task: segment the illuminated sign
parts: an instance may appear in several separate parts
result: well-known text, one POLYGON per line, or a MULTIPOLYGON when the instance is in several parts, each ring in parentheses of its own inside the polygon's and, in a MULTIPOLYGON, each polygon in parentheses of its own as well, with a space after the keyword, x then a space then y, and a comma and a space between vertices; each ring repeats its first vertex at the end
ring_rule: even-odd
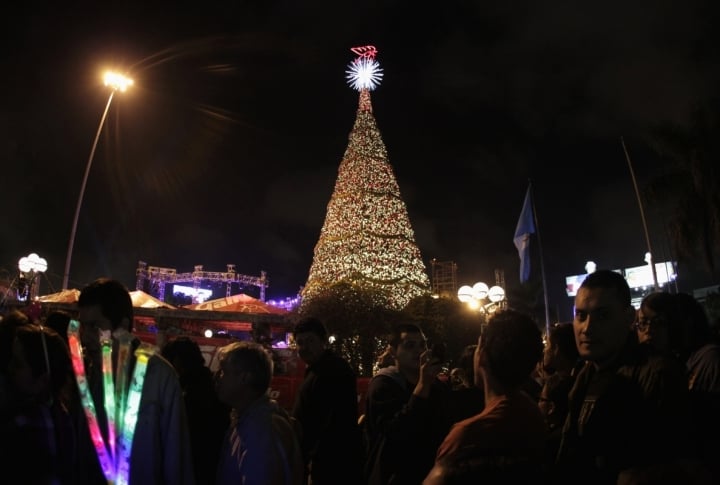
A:
POLYGON ((580 275, 566 276, 566 290, 567 296, 572 297, 576 295, 578 290, 580 286, 584 280, 589 274, 582 274, 580 275))
MULTIPOLYGON (((652 270, 649 264, 625 269, 625 277, 631 289, 653 287, 654 285, 652 270)), ((672 262, 655 263, 655 268, 658 286, 662 286, 671 281, 675 280, 676 276, 672 262)))
MULTIPOLYGON (((630 289, 650 288, 654 287, 652 271, 650 265, 643 265, 622 270, 616 269, 614 271, 624 275, 630 289)), ((673 262, 663 262, 655 264, 658 285, 662 286, 676 279, 676 275, 673 262)), ((566 292, 568 297, 574 297, 588 274, 582 274, 578 275, 566 276, 566 292)))
POLYGON ((212 294, 212 290, 200 288, 196 289, 192 287, 180 285, 173 285, 173 294, 178 293, 189 296, 193 298, 193 302, 202 303, 210 298, 212 294))

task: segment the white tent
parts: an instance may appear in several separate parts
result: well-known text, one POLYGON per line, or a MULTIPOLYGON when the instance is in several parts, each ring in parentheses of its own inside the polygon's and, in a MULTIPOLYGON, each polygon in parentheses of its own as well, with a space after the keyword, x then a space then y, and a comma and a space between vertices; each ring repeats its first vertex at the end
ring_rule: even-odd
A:
POLYGON ((176 307, 172 305, 166 303, 156 298, 151 295, 140 290, 135 290, 130 292, 130 294, 132 301, 133 307, 140 308, 166 308, 175 309, 176 307))
POLYGON ((66 289, 59 292, 38 297, 38 301, 42 303, 44 302, 49 303, 76 303, 78 300, 80 294, 80 290, 74 289, 66 289))

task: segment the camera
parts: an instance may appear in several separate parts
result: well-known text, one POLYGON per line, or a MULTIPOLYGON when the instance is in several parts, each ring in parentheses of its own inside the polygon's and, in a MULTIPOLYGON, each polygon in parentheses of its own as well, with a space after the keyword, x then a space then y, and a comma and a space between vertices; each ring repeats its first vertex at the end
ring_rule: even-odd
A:
POLYGON ((432 358, 432 360, 442 363, 446 362, 446 347, 444 343, 440 342, 434 342, 430 347, 432 358))

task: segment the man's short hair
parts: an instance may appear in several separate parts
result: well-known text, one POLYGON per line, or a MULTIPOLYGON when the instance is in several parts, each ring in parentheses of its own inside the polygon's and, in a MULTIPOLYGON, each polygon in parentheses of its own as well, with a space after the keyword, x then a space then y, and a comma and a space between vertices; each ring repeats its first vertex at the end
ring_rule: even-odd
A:
POLYGON ((160 352, 162 356, 174 365, 177 359, 186 371, 204 367, 206 363, 198 343, 193 340, 189 337, 181 336, 165 344, 160 352))
POLYGON ((514 310, 500 310, 492 316, 483 332, 480 343, 481 349, 485 356, 485 365, 488 369, 503 386, 511 388, 519 386, 529 377, 533 369, 541 359, 543 351, 543 346, 541 334, 535 322, 527 315, 514 310))
POLYGON ((47 315, 43 325, 54 330, 67 342, 68 339, 67 332, 72 315, 68 312, 63 310, 54 310, 47 315))
POLYGON ((78 299, 78 307, 100 306, 102 315, 109 319, 113 331, 121 326, 123 318, 127 318, 129 323, 128 331, 132 332, 133 320, 133 309, 132 300, 126 287, 120 282, 116 280, 108 278, 99 278, 82 289, 78 299))
POLYGON ((232 343, 220 349, 220 360, 235 368, 248 373, 251 375, 249 382, 251 388, 261 394, 265 393, 269 387, 273 372, 273 362, 271 357, 265 348, 258 343, 246 341, 232 343))
POLYGON ((396 325, 391 333, 388 338, 388 342, 390 346, 396 349, 401 342, 403 333, 418 333, 423 334, 422 329, 418 326, 414 324, 406 323, 396 325))
POLYGON ((308 317, 299 321, 295 326, 293 332, 293 337, 295 337, 299 334, 306 333, 313 333, 317 335, 323 341, 327 340, 328 333, 326 328, 324 324, 318 319, 314 317, 308 317))
POLYGON ((702 304, 696 300, 693 296, 687 293, 678 293, 674 295, 679 319, 688 335, 684 338, 687 340, 686 344, 688 348, 684 349, 688 353, 696 350, 707 343, 713 340, 713 334, 708 316, 702 304))
POLYGON ((623 305, 631 306, 631 292, 626 280, 621 274, 614 271, 603 269, 594 272, 587 276, 579 288, 598 289, 615 289, 617 294, 623 305))
POLYGON ((12 347, 17 329, 22 326, 31 324, 30 319, 23 313, 18 310, 12 310, 0 320, 0 374, 4 374, 10 361, 12 352, 12 347))
POLYGON ((53 397, 67 397, 62 395, 62 391, 72 384, 72 362, 68 348, 61 336, 54 329, 33 324, 18 327, 15 336, 16 341, 20 342, 24 350, 26 360, 34 377, 41 376, 46 373, 50 378, 49 384, 53 397))

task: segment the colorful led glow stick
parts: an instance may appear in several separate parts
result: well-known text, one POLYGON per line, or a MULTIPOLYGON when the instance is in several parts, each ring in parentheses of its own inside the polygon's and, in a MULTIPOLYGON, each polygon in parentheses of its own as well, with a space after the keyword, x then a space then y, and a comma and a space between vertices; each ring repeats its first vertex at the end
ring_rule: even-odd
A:
POLYGON ((116 425, 115 402, 115 392, 113 380, 112 355, 112 347, 113 343, 109 331, 101 331, 102 361, 104 398, 104 403, 108 424, 108 440, 110 455, 114 462, 116 457, 115 449, 116 439, 115 435, 116 425))
POLYGON ((121 426, 124 421, 124 416, 127 399, 127 393, 128 377, 130 362, 130 350, 132 338, 131 334, 123 329, 119 329, 113 332, 113 337, 119 341, 117 365, 117 370, 115 380, 115 396, 117 403, 116 409, 115 422, 121 426))
POLYGON ((68 327, 68 340, 71 353, 73 367, 77 382, 82 405, 87 420, 90 433, 102 471, 108 483, 113 483, 114 474, 114 465, 111 458, 108 454, 104 440, 97 421, 97 417, 93 399, 89 390, 85 372, 79 336, 79 321, 72 319, 68 327))
POLYGON ((118 454, 116 462, 117 468, 117 472, 116 477, 118 485, 127 485, 129 480, 130 459, 134 432, 137 424, 140 401, 149 358, 155 353, 156 349, 152 346, 146 344, 142 344, 135 352, 137 359, 127 398, 127 406, 124 413, 125 418, 120 433, 118 454))
POLYGON ((113 383, 112 349, 113 341, 108 332, 101 332, 100 339, 102 354, 104 403, 108 418, 108 447, 99 428, 94 401, 90 391, 85 371, 79 335, 79 321, 71 320, 68 330, 68 340, 70 345, 73 367, 90 433, 102 470, 108 483, 127 485, 129 480, 130 462, 134 433, 137 423, 142 392, 149 358, 158 351, 156 347, 143 343, 135 352, 137 361, 130 384, 130 388, 127 392, 125 384, 130 362, 129 351, 132 337, 127 331, 117 331, 113 336, 119 340, 118 377, 113 383))

